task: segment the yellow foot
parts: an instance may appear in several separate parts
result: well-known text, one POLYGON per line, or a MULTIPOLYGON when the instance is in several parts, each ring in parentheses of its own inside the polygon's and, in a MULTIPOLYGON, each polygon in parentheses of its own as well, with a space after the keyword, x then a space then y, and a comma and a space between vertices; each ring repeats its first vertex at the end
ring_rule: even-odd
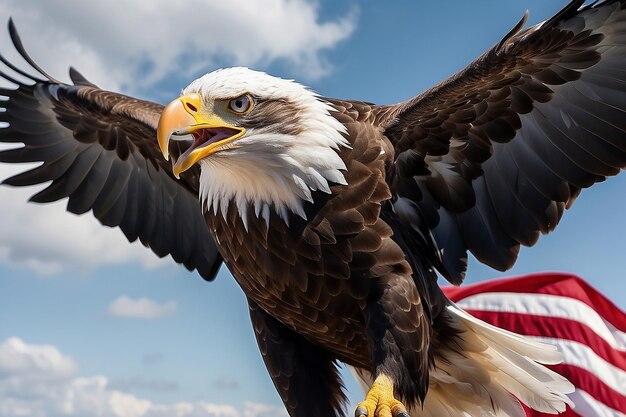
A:
POLYGON ((355 413, 355 417, 410 417, 403 404, 394 398, 393 393, 393 384, 390 378, 383 374, 377 377, 369 391, 364 401, 360 402, 357 406, 355 413))

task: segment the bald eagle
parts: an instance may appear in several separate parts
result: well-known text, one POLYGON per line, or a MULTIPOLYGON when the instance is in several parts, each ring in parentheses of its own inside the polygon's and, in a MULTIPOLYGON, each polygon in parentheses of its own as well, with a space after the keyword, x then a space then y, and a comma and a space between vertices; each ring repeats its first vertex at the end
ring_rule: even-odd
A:
POLYGON ((341 416, 345 399, 336 361, 350 365, 369 392, 357 407, 356 416, 525 416, 521 403, 547 414, 564 411, 572 385, 542 365, 556 363, 561 359, 556 349, 485 324, 448 301, 437 284, 437 272, 457 286, 464 280, 468 250, 487 265, 503 271, 513 265, 521 245, 532 246, 541 234, 553 230, 581 190, 620 172, 626 164, 626 0, 607 0, 587 6, 574 0, 550 20, 524 30, 524 18, 508 35, 458 74, 404 103, 385 105, 323 97, 296 83, 244 68, 216 70, 192 82, 179 97, 165 107, 98 88, 71 68, 72 86, 55 80, 36 64, 26 52, 11 21, 8 28, 15 47, 31 68, 29 73, 0 56, 8 70, 0 74, 18 88, 2 90, 0 142, 25 144, 0 153, 0 161, 12 163, 42 161, 41 165, 3 181, 13 187, 52 182, 31 200, 44 203, 68 197, 68 210, 77 214, 91 211, 104 225, 120 227, 130 241, 138 239, 161 257, 167 254, 210 281, 224 262, 247 296, 253 326, 265 364, 291 417, 341 416))

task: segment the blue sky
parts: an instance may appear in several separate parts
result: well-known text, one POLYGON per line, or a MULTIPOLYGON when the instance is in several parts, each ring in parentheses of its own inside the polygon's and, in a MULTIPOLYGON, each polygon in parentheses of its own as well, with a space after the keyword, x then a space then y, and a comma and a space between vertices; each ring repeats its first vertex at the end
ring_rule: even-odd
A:
MULTIPOLYGON (((72 407, 88 417, 99 406, 104 416, 150 417, 185 409, 189 416, 263 417, 276 414, 280 401, 267 375, 250 328, 244 297, 225 267, 213 283, 205 283, 198 276, 174 265, 169 258, 160 261, 137 244, 127 244, 119 231, 104 229, 88 216, 65 215, 62 203, 39 207, 25 201, 34 190, 0 189, 0 207, 4 214, 0 220, 0 417, 11 415, 19 405, 35 416, 67 416, 72 407), (68 400, 68 392, 80 393, 82 399, 68 400)), ((504 35, 529 8, 531 23, 542 21, 563 6, 563 1, 383 2, 275 0, 254 3, 194 1, 181 11, 166 1, 136 2, 111 1, 106 5, 85 6, 76 0, 58 2, 32 1, 27 7, 14 0, 0 0, 0 22, 13 15, 28 50, 55 76, 62 78, 71 64, 97 83, 147 99, 168 102, 194 78, 219 66, 245 65, 306 84, 325 96, 388 103, 407 99, 461 69, 504 35)), ((626 193, 626 177, 621 176, 585 191, 554 233, 542 238, 536 247, 523 249, 516 267, 505 275, 472 261, 468 276, 470 282, 512 274, 551 270, 577 272, 624 308, 626 304, 623 269, 626 193)), ((346 380, 352 403, 359 401, 360 392, 348 376, 346 380)), ((5 177, 16 169, 0 166, 0 176, 5 177)), ((1 51, 7 51, 7 36, 0 37, 1 51)))

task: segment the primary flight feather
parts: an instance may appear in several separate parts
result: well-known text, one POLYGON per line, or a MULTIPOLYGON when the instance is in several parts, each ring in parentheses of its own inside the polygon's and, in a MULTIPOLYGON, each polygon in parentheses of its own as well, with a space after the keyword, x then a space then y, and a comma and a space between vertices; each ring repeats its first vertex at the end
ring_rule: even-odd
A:
POLYGON ((626 165, 626 0, 610 0, 586 6, 575 0, 547 22, 523 30, 524 18, 505 38, 454 77, 404 103, 389 105, 323 98, 300 84, 244 68, 219 69, 194 81, 167 107, 99 89, 71 69, 72 86, 50 78, 27 54, 12 23, 8 25, 15 48, 38 75, 29 74, 5 59, 0 59, 16 76, 4 71, 0 75, 18 86, 3 90, 0 141, 25 144, 20 148, 0 152, 0 162, 40 162, 44 164, 4 181, 17 187, 53 181, 31 199, 43 203, 68 197, 68 210, 78 214, 91 210, 103 224, 120 227, 130 241, 139 239, 161 257, 168 254, 210 281, 223 261, 248 297, 253 326, 265 363, 291 417, 340 416, 345 399, 335 361, 350 365, 369 391, 365 400, 357 406, 357 416, 525 416, 521 403, 548 414, 564 411, 572 384, 540 364, 558 363, 560 356, 553 348, 485 324, 453 305, 437 286, 437 271, 455 285, 463 281, 469 251, 486 264, 503 271, 514 264, 520 245, 532 246, 541 234, 553 230, 581 190, 620 172, 626 165))

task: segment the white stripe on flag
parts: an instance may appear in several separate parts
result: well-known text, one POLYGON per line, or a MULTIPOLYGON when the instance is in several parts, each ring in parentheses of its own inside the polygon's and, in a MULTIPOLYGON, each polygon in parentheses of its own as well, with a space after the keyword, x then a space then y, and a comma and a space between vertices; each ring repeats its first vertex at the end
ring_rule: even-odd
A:
POLYGON ((579 300, 567 297, 547 294, 515 293, 511 292, 499 292, 495 293, 482 293, 464 298, 456 304, 467 310, 474 310, 515 313, 567 319, 577 321, 587 326, 606 341, 613 348, 622 351, 626 351, 626 333, 620 331, 604 319, 593 309, 586 304, 579 300))
POLYGON ((594 375, 609 387, 623 395, 626 396, 626 371, 616 367, 597 355, 589 346, 577 342, 561 339, 545 337, 527 336, 528 338, 558 346, 559 350, 563 353, 563 364, 576 366, 585 370, 594 375))
POLYGON ((626 415, 598 401, 586 392, 577 388, 574 393, 569 394, 570 399, 575 403, 574 412, 583 417, 626 417, 626 415))

